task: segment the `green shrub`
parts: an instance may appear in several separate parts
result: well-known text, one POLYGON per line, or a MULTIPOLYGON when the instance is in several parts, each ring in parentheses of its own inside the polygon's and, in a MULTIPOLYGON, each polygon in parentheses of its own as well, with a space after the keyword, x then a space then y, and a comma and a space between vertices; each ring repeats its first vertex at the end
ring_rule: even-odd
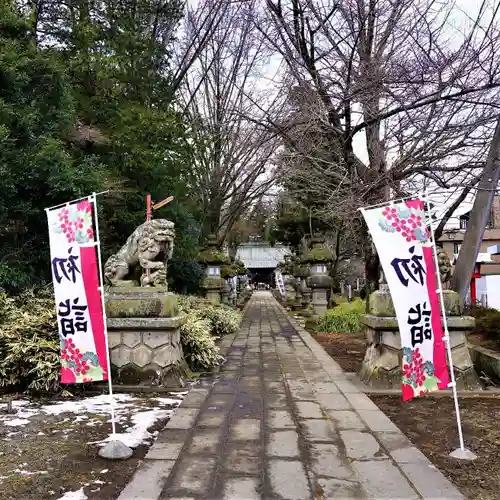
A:
POLYGON ((238 330, 242 320, 241 313, 225 305, 215 305, 203 298, 191 296, 179 296, 179 306, 180 310, 190 316, 194 316, 201 319, 205 319, 209 321, 211 334, 218 337, 234 333, 238 330))
POLYGON ((48 294, 42 290, 37 292, 33 291, 28 291, 14 298, 9 298, 4 294, 0 294, 0 386, 21 391, 44 392, 53 392, 59 389, 60 367, 60 346, 53 298, 45 298, 48 294))
POLYGON ((214 337, 211 334, 211 325, 209 320, 200 318, 192 315, 187 317, 187 320, 181 328, 181 341, 183 346, 184 356, 192 371, 205 371, 219 364, 220 359, 219 350, 215 343, 214 337))
POLYGON ((362 329, 361 318, 365 311, 365 302, 359 299, 354 299, 352 303, 346 302, 342 303, 332 309, 329 309, 325 315, 319 320, 318 331, 323 332, 358 332, 362 329))
POLYGON ((236 333, 240 326, 242 318, 240 313, 226 306, 222 306, 218 307, 212 307, 203 312, 205 318, 209 320, 211 324, 211 331, 212 335, 221 336, 236 333))
POLYGON ((499 345, 500 345, 500 311, 492 308, 478 307, 473 307, 467 312, 471 315, 475 317, 476 321, 475 327, 471 333, 481 335, 484 339, 492 341, 499 345))

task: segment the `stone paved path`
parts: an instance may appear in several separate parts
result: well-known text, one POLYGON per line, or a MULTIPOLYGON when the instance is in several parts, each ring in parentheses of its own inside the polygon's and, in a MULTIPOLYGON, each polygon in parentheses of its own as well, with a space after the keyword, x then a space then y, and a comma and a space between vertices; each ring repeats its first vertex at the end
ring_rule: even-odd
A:
POLYGON ((228 356, 217 381, 194 387, 161 433, 132 480, 122 493, 118 500, 196 499, 225 500, 392 499, 456 499, 463 498, 455 488, 369 399, 346 380, 341 369, 305 331, 289 319, 269 292, 256 292, 250 302, 239 334, 223 338, 221 349, 228 356))

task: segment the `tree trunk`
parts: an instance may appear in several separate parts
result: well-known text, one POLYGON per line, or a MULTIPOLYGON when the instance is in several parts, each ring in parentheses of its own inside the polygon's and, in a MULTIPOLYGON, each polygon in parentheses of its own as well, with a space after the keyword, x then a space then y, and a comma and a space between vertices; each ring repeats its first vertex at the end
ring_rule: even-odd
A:
POLYGON ((474 269, 488 219, 490 215, 492 203, 500 176, 500 164, 499 160, 500 146, 500 118, 498 118, 487 160, 478 189, 468 223, 467 228, 451 281, 451 288, 459 294, 463 303, 474 269))

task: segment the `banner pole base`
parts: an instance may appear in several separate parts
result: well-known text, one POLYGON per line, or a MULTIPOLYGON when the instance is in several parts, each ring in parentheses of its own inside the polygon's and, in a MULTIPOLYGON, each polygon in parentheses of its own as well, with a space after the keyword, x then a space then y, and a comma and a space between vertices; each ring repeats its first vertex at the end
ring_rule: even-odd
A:
POLYGON ((462 448, 457 448, 457 449, 453 451, 448 455, 451 457, 456 459, 468 461, 472 461, 478 458, 474 453, 466 448, 460 449, 462 448))
POLYGON ((103 458, 114 460, 122 460, 130 458, 134 451, 122 442, 116 439, 113 439, 107 443, 99 450, 98 455, 103 458))

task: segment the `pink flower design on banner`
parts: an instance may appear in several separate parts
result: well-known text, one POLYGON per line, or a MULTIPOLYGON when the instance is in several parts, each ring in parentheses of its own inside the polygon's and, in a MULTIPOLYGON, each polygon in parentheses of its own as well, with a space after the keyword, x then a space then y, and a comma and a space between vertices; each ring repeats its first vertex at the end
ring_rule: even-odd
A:
POLYGON ((423 395, 427 392, 438 390, 439 379, 434 374, 434 365, 432 361, 424 361, 419 348, 413 349, 409 347, 403 347, 403 353, 402 376, 402 384, 403 400, 405 401, 414 397, 423 395))
POLYGON ((63 233, 69 243, 86 244, 94 240, 94 233, 92 215, 93 207, 93 203, 88 200, 84 200, 75 204, 69 205, 58 210, 57 219, 59 222, 54 228, 54 232, 59 233, 63 233))
MULTIPOLYGON (((102 370, 99 364, 99 360, 96 354, 89 351, 82 353, 80 349, 74 344, 73 339, 64 339, 61 343, 61 355, 62 369, 61 376, 63 383, 73 383, 90 382, 97 378, 86 374, 92 370, 100 374, 102 370)), ((98 380, 103 379, 100 376, 98 380)))
POLYGON ((387 206, 380 209, 379 225, 384 232, 393 233, 399 233, 409 243, 414 241, 425 242, 429 239, 429 233, 425 223, 425 214, 423 210, 423 202, 419 200, 411 200, 404 203, 397 204, 393 206, 387 206))

